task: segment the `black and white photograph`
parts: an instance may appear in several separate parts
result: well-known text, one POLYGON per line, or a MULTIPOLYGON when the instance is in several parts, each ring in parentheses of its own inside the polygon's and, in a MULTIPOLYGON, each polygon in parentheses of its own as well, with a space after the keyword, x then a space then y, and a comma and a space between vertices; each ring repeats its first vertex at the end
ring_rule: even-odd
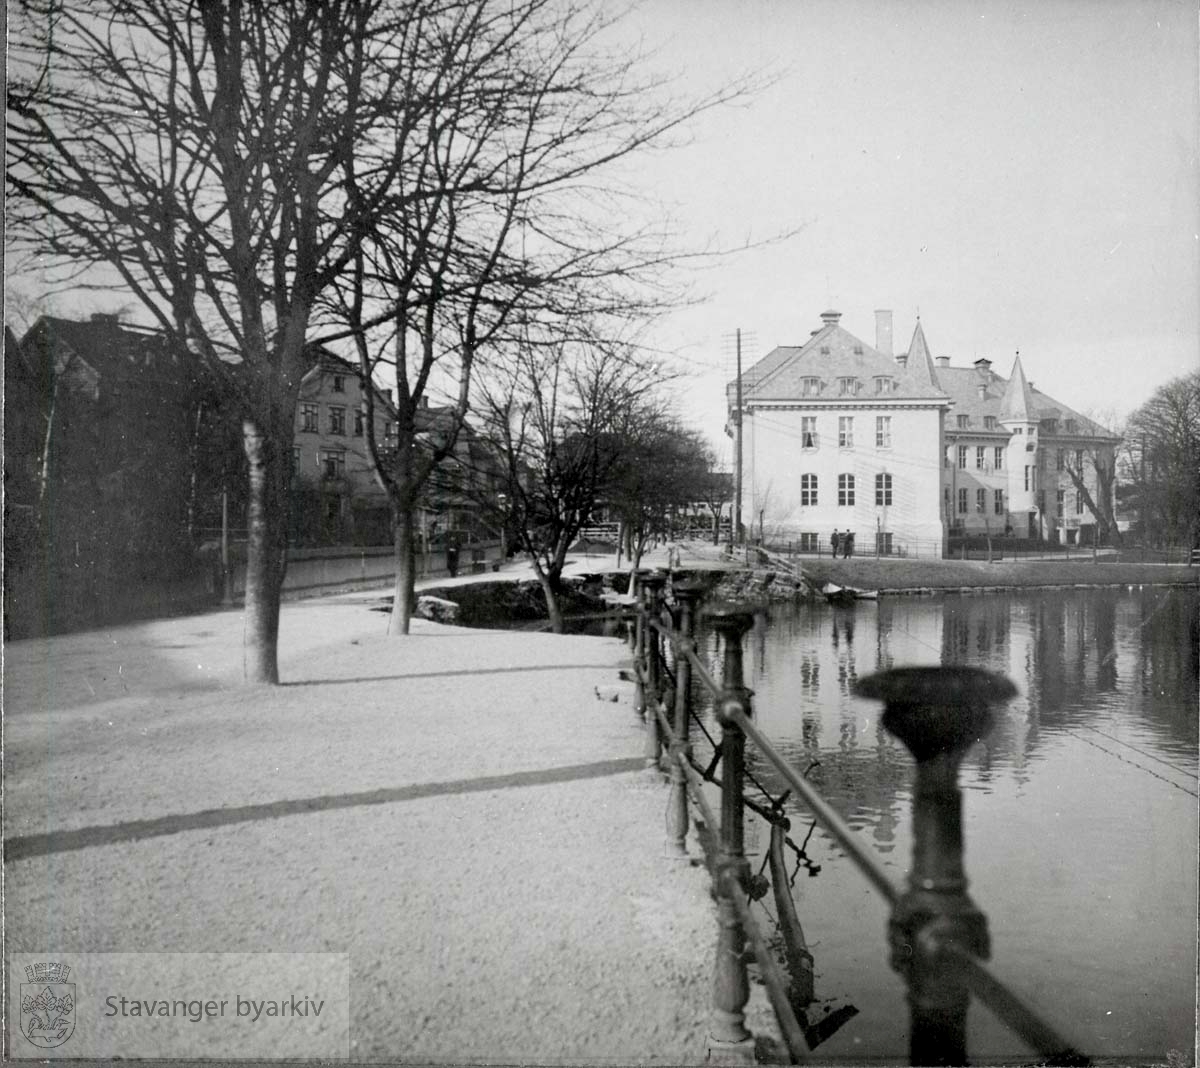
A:
POLYGON ((3 309, 3 1058, 18 1061, 464 1065, 1117 1065, 1196 1068, 1200 845, 1200 6, 1180 0, 7 0, 3 309))

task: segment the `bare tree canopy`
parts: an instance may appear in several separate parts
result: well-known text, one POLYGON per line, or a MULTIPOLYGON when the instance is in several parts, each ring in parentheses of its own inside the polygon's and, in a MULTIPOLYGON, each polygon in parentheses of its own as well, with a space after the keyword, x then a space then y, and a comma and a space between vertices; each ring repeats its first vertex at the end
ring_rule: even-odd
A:
POLYGON ((278 610, 286 557, 288 490, 298 388, 311 365, 310 334, 354 344, 364 384, 394 374, 398 425, 395 448, 369 443, 396 516, 398 622, 405 630, 412 585, 412 513, 417 494, 466 418, 474 369, 534 324, 541 334, 571 336, 581 318, 629 320, 674 297, 656 271, 678 260, 663 227, 636 222, 620 180, 621 163, 643 149, 664 146, 691 116, 745 94, 746 85, 731 85, 704 99, 680 103, 661 93, 663 83, 639 73, 638 57, 611 51, 604 5, 541 0, 282 0, 269 4, 222 0, 25 0, 13 13, 10 41, 8 153, 9 249, 57 269, 60 284, 122 289, 134 295, 172 344, 219 369, 238 387, 248 464, 247 675, 253 681, 277 682, 278 610), (453 398, 453 430, 435 448, 416 455, 420 401, 436 386, 453 398))
POLYGON ((1127 426, 1122 476, 1123 496, 1138 518, 1143 538, 1154 544, 1196 546, 1200 535, 1200 372, 1194 372, 1166 383, 1143 405, 1130 416, 1127 426))

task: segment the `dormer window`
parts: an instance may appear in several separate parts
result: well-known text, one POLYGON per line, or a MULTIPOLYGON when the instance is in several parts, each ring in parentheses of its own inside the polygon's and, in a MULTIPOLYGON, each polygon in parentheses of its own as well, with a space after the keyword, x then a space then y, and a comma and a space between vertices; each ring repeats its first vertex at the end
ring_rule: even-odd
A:
POLYGON ((1067 433, 1072 434, 1077 433, 1077 424, 1076 420, 1068 419, 1065 424, 1067 433))
POLYGON ((887 376, 879 376, 874 379, 875 385, 875 393, 881 394, 892 391, 892 384, 893 380, 887 376))
POLYGON ((959 414, 957 417, 957 428, 964 429, 969 426, 969 416, 965 414, 959 414))
POLYGON ((1043 421, 1042 426, 1042 430, 1046 433, 1052 435, 1057 434, 1057 421, 1053 419, 1043 421))
POLYGON ((802 396, 815 396, 819 394, 820 390, 820 380, 816 377, 806 377, 802 379, 802 396))
POLYGON ((838 379, 839 395, 856 395, 858 391, 858 382, 856 378, 852 377, 842 377, 838 379))
POLYGON ((984 416, 984 427, 988 430, 993 430, 997 429, 997 421, 995 416, 984 416))

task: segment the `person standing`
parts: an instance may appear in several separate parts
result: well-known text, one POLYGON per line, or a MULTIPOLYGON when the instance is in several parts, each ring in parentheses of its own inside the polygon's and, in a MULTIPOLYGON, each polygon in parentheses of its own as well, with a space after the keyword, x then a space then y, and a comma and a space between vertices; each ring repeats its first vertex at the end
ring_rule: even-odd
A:
POLYGON ((832 558, 837 559, 839 549, 841 542, 841 537, 836 527, 831 536, 830 541, 832 553, 832 558))
POLYGON ((843 537, 842 541, 843 551, 843 558, 849 558, 853 555, 854 541, 854 534, 848 531, 843 537))

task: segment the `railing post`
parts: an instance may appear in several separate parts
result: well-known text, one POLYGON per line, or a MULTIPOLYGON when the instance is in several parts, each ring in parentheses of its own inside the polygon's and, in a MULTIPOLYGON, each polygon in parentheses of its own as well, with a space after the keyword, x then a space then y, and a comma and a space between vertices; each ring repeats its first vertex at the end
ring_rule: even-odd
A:
POLYGON ((705 612, 724 642, 723 692, 716 711, 722 729, 721 752, 721 777, 722 789, 720 847, 717 868, 718 937, 714 972, 713 1003, 707 1053, 710 1063, 752 1063, 754 1059, 754 1039, 745 1026, 745 1006, 749 996, 744 933, 732 895, 749 880, 749 867, 744 855, 743 801, 745 735, 729 713, 739 707, 749 717, 751 692, 743 684, 742 637, 754 622, 751 611, 737 606, 719 606, 705 612))
POLYGON ((635 627, 634 632, 634 659, 635 691, 634 704, 635 712, 644 719, 646 708, 646 697, 644 679, 646 664, 645 652, 646 646, 646 631, 643 581, 644 575, 636 572, 633 578, 634 588, 635 627))
POLYGON ((677 638, 675 644, 675 668, 676 682, 673 727, 679 745, 670 764, 671 787, 668 805, 666 850, 669 856, 687 859, 686 838, 689 823, 686 778, 682 764, 692 754, 689 739, 691 710, 690 663, 687 655, 694 650, 694 610, 704 589, 700 584, 679 582, 673 588, 678 607, 677 638))
POLYGON ((990 951, 986 918, 969 897, 963 861, 962 796, 957 780, 960 761, 967 748, 991 729, 991 705, 1011 698, 1017 691, 1008 679, 971 667, 896 669, 860 680, 856 693, 886 702, 882 725, 908 748, 917 762, 913 799, 913 863, 907 891, 898 901, 889 924, 893 968, 903 975, 908 985, 910 1010, 910 1062, 915 1065, 966 1065, 966 1020, 969 997, 960 969, 943 950, 950 944, 986 960, 990 951))
POLYGON ((648 619, 657 619, 660 613, 662 593, 667 575, 655 572, 646 576, 643 581, 647 621, 644 625, 648 689, 645 708, 645 738, 644 755, 646 768, 658 769, 660 765, 661 743, 661 726, 656 712, 662 698, 661 645, 659 632, 649 625, 648 619))

